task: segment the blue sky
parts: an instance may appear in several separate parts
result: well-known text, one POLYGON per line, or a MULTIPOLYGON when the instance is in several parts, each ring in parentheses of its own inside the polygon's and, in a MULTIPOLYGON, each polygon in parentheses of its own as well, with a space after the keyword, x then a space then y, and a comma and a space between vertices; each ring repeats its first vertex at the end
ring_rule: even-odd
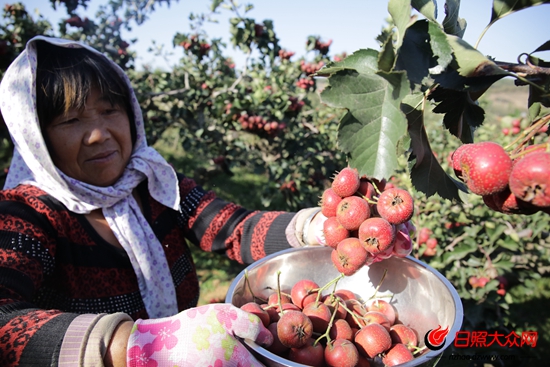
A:
MULTIPOLYGON (((252 3, 255 7, 246 15, 259 21, 270 18, 274 23, 275 30, 283 48, 296 52, 297 57, 305 55, 305 43, 309 35, 320 36, 322 41, 333 40, 330 51, 331 56, 343 52, 351 53, 361 48, 370 48, 379 49, 375 39, 385 24, 384 19, 389 15, 387 11, 387 0, 340 0, 336 1, 316 0, 279 0, 275 1, 259 0, 252 0, 244 3, 252 3)), ((188 17, 190 13, 206 13, 211 0, 180 0, 169 7, 165 5, 159 6, 148 21, 141 26, 136 26, 126 38, 137 38, 139 42, 131 46, 138 54, 138 65, 146 63, 161 67, 176 63, 183 53, 181 48, 172 49, 172 37, 177 32, 185 33, 190 31, 188 17), (167 62, 146 52, 153 39, 158 44, 164 44, 166 49, 174 52, 174 56, 167 62)), ((514 13, 496 22, 484 36, 478 48, 483 54, 491 56, 500 61, 515 62, 518 55, 524 52, 531 52, 550 39, 550 3, 514 13)), ((462 0, 461 5, 460 16, 469 22, 463 38, 473 46, 491 18, 492 0, 462 0)), ((217 17, 219 24, 206 24, 204 28, 210 37, 224 39, 228 45, 226 54, 235 58, 238 68, 244 61, 244 55, 229 44, 228 23, 230 12, 222 10, 217 17)), ((20 0, 31 13, 36 9, 47 19, 55 25, 65 13, 52 11, 49 0, 20 0)), ((90 0, 88 11, 81 11, 79 15, 93 17, 98 5, 106 2, 106 0, 90 0)), ((438 0, 438 22, 444 18, 444 0, 438 0)), ((536 54, 546 60, 550 60, 550 52, 536 54)))

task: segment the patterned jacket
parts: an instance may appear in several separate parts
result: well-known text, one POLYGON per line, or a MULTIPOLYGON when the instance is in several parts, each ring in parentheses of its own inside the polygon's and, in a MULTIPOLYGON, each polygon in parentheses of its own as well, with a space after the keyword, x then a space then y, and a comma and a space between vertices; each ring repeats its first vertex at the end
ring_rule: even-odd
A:
MULTIPOLYGON (((104 351, 106 336, 93 337, 98 333, 112 332, 113 326, 124 319, 147 318, 134 271, 124 250, 112 246, 99 236, 84 216, 70 212, 58 201, 38 188, 28 185, 20 185, 13 189, 0 191, 0 366, 39 366, 76 365, 75 358, 84 365, 91 348, 97 348, 99 355, 104 351)), ((150 197, 144 182, 138 186, 145 216, 164 248, 176 289, 179 311, 196 306, 199 294, 199 283, 188 243, 199 246, 202 250, 223 253, 231 259, 246 264, 290 246, 285 232, 295 219, 295 213, 281 212, 250 211, 217 198, 214 193, 202 190, 193 180, 180 176, 181 212, 163 206, 150 197)))

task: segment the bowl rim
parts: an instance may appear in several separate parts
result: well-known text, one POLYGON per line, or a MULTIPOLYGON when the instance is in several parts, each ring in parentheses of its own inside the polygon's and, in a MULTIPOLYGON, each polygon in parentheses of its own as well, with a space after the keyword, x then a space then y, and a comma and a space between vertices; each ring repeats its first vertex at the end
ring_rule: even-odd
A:
MULTIPOLYGON (((410 255, 399 259, 413 262, 432 273, 443 283, 450 293, 455 307, 455 315, 453 323, 446 337, 444 347, 438 350, 432 350, 403 365, 409 367, 415 366, 436 359, 440 358, 444 351, 453 343, 457 333, 461 329, 464 315, 463 307, 461 299, 457 291, 450 281, 437 270, 426 263, 410 255)), ((239 273, 231 283, 226 294, 225 303, 232 303, 232 297, 239 282, 244 277, 245 273, 259 266, 273 258, 297 251, 323 249, 324 251, 333 250, 330 247, 317 246, 313 247, 309 247, 291 248, 279 251, 266 256, 249 265, 239 273)), ((275 354, 260 346, 251 340, 244 340, 245 344, 260 355, 266 355, 273 361, 280 364, 287 364, 290 362, 293 366, 300 367, 305 365, 290 361, 275 354)))

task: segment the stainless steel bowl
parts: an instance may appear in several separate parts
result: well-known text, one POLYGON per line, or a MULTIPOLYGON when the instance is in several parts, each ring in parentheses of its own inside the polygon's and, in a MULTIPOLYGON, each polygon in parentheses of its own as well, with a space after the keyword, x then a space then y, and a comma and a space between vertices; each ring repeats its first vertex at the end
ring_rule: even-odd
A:
MULTIPOLYGON (((428 265, 410 256, 406 258, 393 257, 363 268, 351 276, 345 277, 338 282, 337 289, 349 289, 365 300, 372 296, 386 269, 387 274, 376 295, 383 296, 391 296, 390 301, 398 311, 398 317, 401 322, 415 329, 418 333, 420 347, 424 346, 424 337, 427 332, 440 326, 450 328, 444 347, 438 351, 427 350, 412 361, 399 366, 435 366, 439 360, 443 351, 452 343, 457 332, 462 327, 463 309, 460 298, 451 283, 437 271, 428 265)), ((268 256, 250 265, 237 276, 231 284, 225 301, 239 307, 253 299, 249 286, 256 297, 267 298, 277 287, 277 272, 280 271, 280 280, 281 290, 288 291, 300 279, 310 279, 322 286, 340 275, 330 260, 331 248, 323 247, 307 247, 309 248, 290 249, 268 256), (245 283, 245 273, 248 273, 249 285, 245 283)), ((272 353, 247 339, 244 344, 268 367, 304 367, 304 365, 287 360, 272 353)))

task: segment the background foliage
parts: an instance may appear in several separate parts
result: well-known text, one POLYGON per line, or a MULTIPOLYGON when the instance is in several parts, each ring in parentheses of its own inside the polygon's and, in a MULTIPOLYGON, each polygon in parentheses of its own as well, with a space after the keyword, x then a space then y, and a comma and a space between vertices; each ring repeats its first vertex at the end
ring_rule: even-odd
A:
MULTIPOLYGON (((309 56, 298 58, 279 43, 274 22, 252 18, 253 5, 237 6, 233 1, 212 0, 212 14, 191 14, 192 33, 175 33, 172 44, 182 56, 178 65, 169 70, 135 68, 134 40, 121 38, 121 31, 143 23, 156 6, 170 5, 170 0, 158 1, 109 0, 101 7, 94 19, 80 18, 78 12, 89 0, 51 0, 49 4, 67 16, 57 26, 40 17, 34 19, 20 3, 6 4, 0 24, 0 77, 32 36, 42 34, 82 40, 99 49, 125 69, 131 79, 143 111, 149 141, 180 171, 223 197, 250 208, 270 210, 293 210, 316 205, 334 172, 349 164, 370 176, 388 179, 414 193, 417 206, 413 221, 419 230, 426 227, 437 241, 435 256, 417 241, 413 255, 435 267, 453 283, 463 300, 465 311, 463 330, 539 331, 538 347, 458 351, 462 353, 496 353, 535 357, 538 362, 550 356, 548 300, 550 293, 550 249, 549 216, 541 211, 531 216, 498 214, 485 206, 479 196, 471 195, 453 175, 447 157, 462 143, 489 140, 512 146, 548 141, 548 133, 541 131, 533 140, 502 131, 520 123, 523 131, 548 113, 548 63, 533 54, 550 48, 548 43, 526 56, 522 64, 490 60, 460 39, 466 23, 459 16, 459 1, 447 1, 447 18, 439 25, 435 20, 432 1, 388 0, 390 19, 377 38, 381 49, 358 50, 348 55, 330 55, 330 43, 312 35, 303 41, 309 56), (200 26, 216 15, 215 11, 228 11, 233 15, 228 26, 232 44, 248 56, 245 68, 237 71, 233 60, 225 56, 226 46, 220 39, 210 39, 200 26), (517 108, 497 103, 502 98, 521 103, 517 108)), ((194 250, 202 282, 201 303, 223 300, 228 283, 244 266, 194 250)), ((548 1, 517 1, 494 0, 491 23, 527 7, 548 1)), ((2 129, 0 152, 0 168, 8 168, 12 147, 6 129, 2 129)), ((532 359, 520 359, 527 365, 537 365, 532 359)))

